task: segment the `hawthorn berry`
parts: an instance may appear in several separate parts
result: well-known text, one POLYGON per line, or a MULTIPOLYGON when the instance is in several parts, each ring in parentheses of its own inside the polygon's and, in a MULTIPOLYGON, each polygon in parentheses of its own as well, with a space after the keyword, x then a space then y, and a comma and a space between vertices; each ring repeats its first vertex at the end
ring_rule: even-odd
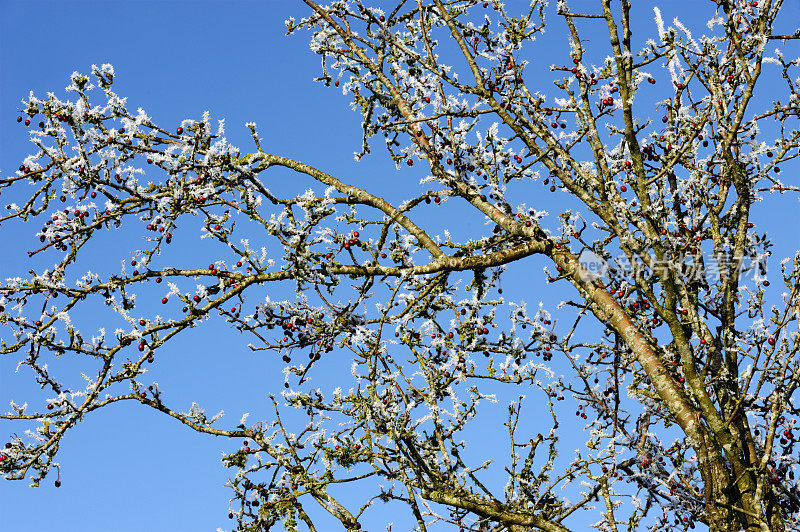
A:
POLYGON ((162 298, 162 304, 166 304, 168 302, 168 298, 167 297, 163 297, 165 298, 162 298))
POLYGON ((182 127, 179 126, 176 130, 176 133, 179 135, 181 135, 183 132, 184 131, 182 127))

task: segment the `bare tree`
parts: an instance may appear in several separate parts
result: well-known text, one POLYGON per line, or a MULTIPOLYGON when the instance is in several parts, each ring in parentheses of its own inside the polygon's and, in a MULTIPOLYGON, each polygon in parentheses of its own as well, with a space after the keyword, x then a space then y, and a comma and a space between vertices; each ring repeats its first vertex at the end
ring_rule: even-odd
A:
POLYGON ((781 292, 768 290, 766 261, 771 243, 750 215, 755 202, 799 188, 781 181, 780 165, 798 155, 798 64, 772 47, 794 43, 800 30, 782 31, 781 0, 715 0, 709 27, 689 29, 677 20, 666 28, 656 7, 653 39, 633 48, 630 1, 579 2, 581 13, 559 0, 554 12, 539 0, 526 7, 471 0, 417 0, 368 7, 359 0, 336 1, 327 8, 307 0, 308 18, 287 21, 289 33, 309 30, 312 50, 322 56, 322 83, 339 87, 363 116, 363 157, 379 139, 397 165, 420 167, 420 187, 398 205, 319 169, 262 149, 255 124, 249 124, 254 147, 249 152, 232 147, 205 117, 162 129, 142 111, 132 115, 111 88, 115 73, 109 64, 72 77, 71 101, 30 96, 20 116, 37 148, 1 186, 27 199, 3 216, 41 225, 40 244, 28 254, 57 256, 54 268, 7 281, 0 289, 0 321, 5 331, 0 353, 33 375, 43 392, 0 418, 37 427, 5 444, 0 469, 6 478, 40 481, 53 469, 60 440, 87 415, 119 401, 132 401, 172 417, 199 433, 228 437, 242 444, 223 461, 234 470, 230 515, 240 530, 320 530, 315 502, 350 531, 360 529, 372 505, 387 501, 405 509, 423 532, 440 522, 475 531, 569 530, 585 512, 600 530, 685 530, 700 522, 712 530, 800 530, 794 395, 799 381, 800 255, 789 256, 772 275, 781 292), (251 350, 282 357, 287 389, 273 397, 274 416, 228 426, 196 405, 182 413, 145 374, 172 338, 204 324, 213 313, 252 339, 251 350), (545 308, 529 311, 522 293, 507 301, 499 286, 507 266, 537 254, 552 264, 539 281, 563 286, 562 328, 545 308), (86 243, 111 230, 140 231, 149 236, 119 273, 86 273, 86 243), (508 401, 504 455, 473 457, 462 434, 475 423, 480 401, 508 401), (194 238, 178 226, 192 216, 203 219, 202 235, 228 250, 224 258, 205 267, 176 269, 172 240, 194 238), (572 63, 551 66, 551 80, 526 74, 546 24, 566 28, 572 63), (348 391, 313 389, 306 384, 334 350, 349 353, 353 380, 348 391), (110 317, 126 324, 113 333, 77 331, 69 316, 95 300, 106 304, 110 317), (302 194, 283 196, 265 178, 282 166, 317 184, 302 194), (73 389, 48 363, 69 353, 86 379, 85 390, 73 389), (570 418, 562 401, 573 402, 585 442, 559 441, 558 434, 570 418), (493 230, 459 237, 459 217, 478 214, 493 230), (297 295, 282 302, 258 295, 259 288, 292 282, 297 295), (163 296, 164 315, 143 316, 137 293, 163 296), (429 209, 452 209, 450 232, 438 236, 429 209), (288 405, 307 415, 307 425, 293 428, 284 413, 288 405), (498 491, 484 479, 499 463, 506 482, 498 491), (521 426, 545 410, 550 423, 532 432, 521 426), (259 246, 270 239, 280 245, 284 256, 268 258, 259 246), (589 28, 607 39, 586 50, 581 37, 589 28), (756 96, 763 84, 785 93, 771 102, 756 96), (554 196, 574 206, 550 217, 554 196), (656 107, 635 101, 647 93, 661 98, 656 107), (552 370, 556 362, 569 370, 561 377, 552 370))

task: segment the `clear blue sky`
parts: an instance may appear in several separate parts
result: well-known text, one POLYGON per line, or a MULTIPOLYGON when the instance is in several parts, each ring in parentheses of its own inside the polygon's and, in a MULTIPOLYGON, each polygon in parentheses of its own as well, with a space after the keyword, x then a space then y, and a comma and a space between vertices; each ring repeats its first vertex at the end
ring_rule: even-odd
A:
MULTIPOLYGON (((292 0, 242 1, 0 0, 0 170, 9 176, 30 151, 26 133, 15 122, 21 100, 32 90, 41 98, 51 91, 62 97, 72 71, 89 74, 91 64, 113 63, 116 71, 115 92, 128 99, 128 109, 142 108, 166 129, 186 118, 200 119, 203 110, 211 110, 212 120, 225 118, 228 139, 245 151, 251 147, 245 122, 257 121, 266 151, 303 160, 354 184, 366 185, 392 199, 407 197, 407 186, 415 186, 422 175, 406 168, 398 172, 379 146, 365 161, 355 164, 352 153, 360 148, 360 118, 340 91, 311 81, 320 73, 319 58, 308 49, 306 32, 286 38, 284 21, 291 16, 300 19, 308 10, 301 2, 292 0)), ((62 488, 54 489, 51 476, 36 491, 23 482, 0 482, 0 530, 27 532, 46 530, 72 531, 187 531, 229 528, 227 501, 232 493, 223 484, 228 475, 220 461, 221 451, 235 448, 231 443, 193 433, 172 420, 137 406, 119 405, 91 415, 65 438, 58 459, 62 466, 62 488)), ((230 423, 249 410, 254 418, 268 417, 266 393, 279 391, 283 380, 278 363, 251 355, 240 337, 213 325, 179 340, 151 377, 162 383, 173 406, 184 411, 195 400, 212 413, 225 408, 230 423)), ((517 301, 524 297, 534 309, 541 299, 551 308, 565 297, 543 282, 542 261, 533 258, 508 277, 517 301)), ((0 275, 3 279, 31 268, 24 254, 36 241, 35 227, 3 225, 0 275)), ((5 411, 9 399, 37 397, 28 374, 13 374, 14 361, 0 360, 0 400, 5 411)), ((777 199, 762 224, 779 240, 779 251, 798 248, 797 233, 780 220, 781 208, 796 208, 796 199, 777 199)), ((651 8, 656 2, 634 0, 639 18, 636 35, 655 37, 651 8)), ((666 21, 697 2, 693 0, 662 1, 666 21)), ((496 446, 491 431, 485 431, 471 443, 489 458, 496 446)), ((562 20, 554 20, 554 50, 568 58, 562 20)), ((394 520, 398 531, 406 520, 374 513, 369 530, 383 529, 376 524, 394 520)), ((798 1, 788 0, 784 19, 800 19, 798 1)), ((306 186, 286 172, 272 177, 288 181, 274 186, 306 186)), ((348 363, 343 373, 330 368, 326 383, 346 378, 348 363)), ((482 230, 482 222, 459 222, 460 230, 482 230)), ((97 261, 125 259, 124 250, 112 258, 97 249, 97 261)), ((452 218, 433 213, 431 223, 452 224, 452 218)), ((187 256, 208 262, 204 252, 186 248, 187 256)), ((94 327, 101 326, 102 314, 83 316, 94 327)), ((14 428, 5 423, 0 424, 0 442, 14 428)), ((528 201, 540 210, 551 206, 528 201)))

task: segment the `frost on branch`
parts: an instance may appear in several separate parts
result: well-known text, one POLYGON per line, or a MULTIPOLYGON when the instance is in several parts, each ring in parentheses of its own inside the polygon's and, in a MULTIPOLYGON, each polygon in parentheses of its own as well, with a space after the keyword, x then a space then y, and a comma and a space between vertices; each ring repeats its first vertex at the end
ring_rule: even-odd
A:
POLYGON ((1 222, 15 218, 32 225, 29 276, 7 279, 0 289, 1 355, 15 359, 18 374, 33 379, 42 391, 0 416, 21 426, 0 456, 3 476, 38 482, 51 472, 61 439, 92 411, 126 400, 172 417, 196 432, 229 438, 223 461, 232 470, 229 515, 239 529, 265 530, 280 522, 287 530, 315 526, 305 503, 316 501, 347 530, 363 529, 386 503, 420 529, 442 522, 468 530, 579 530, 582 514, 599 529, 684 530, 702 523, 711 529, 798 530, 797 411, 800 260, 771 240, 757 204, 799 190, 786 175, 799 150, 797 63, 781 48, 763 57, 769 40, 794 45, 776 2, 710 2, 708 26, 693 27, 656 10, 654 24, 636 50, 627 37, 635 4, 516 5, 460 0, 369 6, 355 0, 310 7, 306 18, 287 20, 288 32, 310 31, 310 49, 322 58, 320 81, 334 87, 363 118, 359 158, 385 149, 403 181, 397 204, 320 169, 264 150, 255 121, 246 124, 253 146, 238 148, 225 139, 225 122, 206 113, 166 127, 141 108, 132 113, 112 90, 115 75, 110 65, 71 75, 67 101, 30 95, 19 114, 34 146, 15 174, 0 181, 8 207, 1 222), (268 413, 210 418, 195 402, 187 413, 171 407, 169 392, 148 378, 147 367, 160 363, 172 338, 217 318, 248 339, 249 354, 282 368, 271 373, 283 393, 268 388, 268 413), (95 300, 107 312, 108 322, 83 332, 80 312, 95 300), (561 50, 540 43, 546 25, 565 28, 561 50), (276 166, 299 178, 290 193, 273 185, 276 166), (114 267, 93 263, 88 243, 103 242, 114 267), (210 250, 208 263, 191 263, 181 245, 210 250), (477 451, 475 432, 493 437, 492 455, 477 451), (547 284, 562 290, 555 303, 545 302, 538 288, 547 284), (361 501, 337 498, 340 486, 351 486, 361 501), (783 92, 773 102, 757 90, 766 84, 783 92), (133 251, 119 243, 125 235, 138 239, 133 251))

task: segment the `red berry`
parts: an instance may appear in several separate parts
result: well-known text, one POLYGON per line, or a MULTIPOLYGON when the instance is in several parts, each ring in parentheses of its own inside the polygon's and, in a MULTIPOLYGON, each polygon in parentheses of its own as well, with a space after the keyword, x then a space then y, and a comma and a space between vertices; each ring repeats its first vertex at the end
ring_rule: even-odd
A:
POLYGON ((773 338, 769 338, 768 341, 769 345, 774 346, 775 344, 775 339, 773 338))
POLYGON ((176 133, 179 135, 181 135, 183 132, 184 131, 182 127, 179 126, 176 130, 176 133))
POLYGON ((25 122, 24 122, 26 126, 29 126, 30 124, 30 120, 28 119, 26 119, 25 122))
POLYGON ((407 165, 410 166, 414 165, 413 164, 413 160, 412 159, 408 159, 407 161, 407 165))
POLYGON ((242 266, 242 262, 241 261, 237 261, 236 265, 237 267, 241 267, 242 266))
POLYGON ((620 189, 622 192, 626 192, 627 191, 627 187, 623 185, 623 186, 620 187, 620 189))
POLYGON ((165 298, 162 298, 162 304, 166 304, 168 302, 168 298, 167 297, 163 297, 165 298))
POLYGON ((651 77, 649 79, 648 77, 648 82, 652 84, 656 83, 655 82, 655 79, 651 77))
POLYGON ((20 123, 21 123, 23 119, 22 116, 18 116, 17 118, 17 122, 20 123))
POLYGON ((56 480, 54 483, 55 487, 57 488, 61 486, 61 482, 60 480, 56 480))
POLYGON ((385 20, 385 18, 382 14, 379 18, 380 22, 384 22, 385 20))

